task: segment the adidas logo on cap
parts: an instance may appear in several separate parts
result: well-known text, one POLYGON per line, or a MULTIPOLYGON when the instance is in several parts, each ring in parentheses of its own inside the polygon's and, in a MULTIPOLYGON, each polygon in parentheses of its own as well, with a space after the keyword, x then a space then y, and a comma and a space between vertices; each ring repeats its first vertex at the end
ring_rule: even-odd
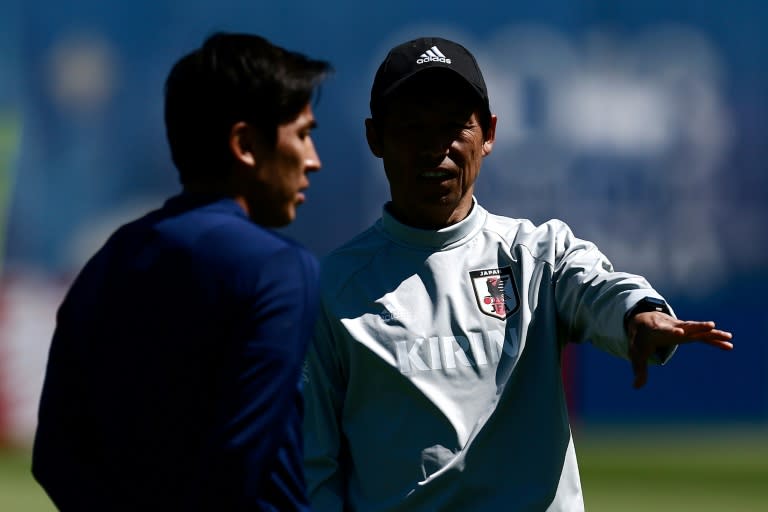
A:
POLYGON ((436 46, 432 46, 431 48, 424 53, 417 59, 416 64, 422 64, 428 62, 440 62, 442 63, 451 64, 451 60, 445 57, 436 46))

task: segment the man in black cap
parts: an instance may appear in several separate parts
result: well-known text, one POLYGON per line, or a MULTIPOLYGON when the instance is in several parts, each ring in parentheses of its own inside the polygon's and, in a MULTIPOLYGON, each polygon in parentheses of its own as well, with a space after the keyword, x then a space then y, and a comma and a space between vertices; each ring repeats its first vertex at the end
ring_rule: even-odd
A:
POLYGON ((665 363, 678 344, 698 341, 729 350, 731 333, 715 329, 714 322, 678 321, 660 294, 641 276, 617 272, 592 243, 576 238, 564 223, 554 220, 537 226, 529 221, 492 215, 479 205, 472 193, 483 160, 493 149, 497 119, 491 114, 485 82, 473 56, 460 44, 440 38, 419 38, 393 48, 377 71, 371 94, 371 118, 366 120, 366 134, 372 153, 382 159, 392 195, 374 226, 329 255, 321 270, 321 313, 306 368, 305 461, 311 502, 316 511, 425 511, 584 510, 578 471, 568 420, 559 362, 566 342, 589 340, 604 350, 632 361, 636 388, 645 384, 648 361, 665 363))

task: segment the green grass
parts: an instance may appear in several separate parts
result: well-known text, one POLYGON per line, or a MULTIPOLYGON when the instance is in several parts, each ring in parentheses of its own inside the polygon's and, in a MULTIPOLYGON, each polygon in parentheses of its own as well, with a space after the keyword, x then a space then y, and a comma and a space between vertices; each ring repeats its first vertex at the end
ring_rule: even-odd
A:
POLYGON ((634 512, 641 511, 751 512, 768 509, 768 428, 721 428, 693 429, 687 427, 675 429, 650 429, 646 431, 587 430, 574 433, 581 474, 586 510, 593 512, 610 511, 634 512))
MULTIPOLYGON (((676 428, 652 428, 642 429, 574 427, 574 435, 581 474, 587 512, 688 512, 750 512, 768 510, 768 427, 735 428, 731 427, 697 429, 688 426, 676 428)), ((0 512, 51 512, 55 510, 32 478, 29 469, 29 451, 22 449, 0 449, 0 512)))
POLYGON ((51 504, 43 490, 35 482, 30 472, 30 454, 28 450, 17 448, 0 448, 0 511, 7 512, 52 512, 57 509, 51 504))

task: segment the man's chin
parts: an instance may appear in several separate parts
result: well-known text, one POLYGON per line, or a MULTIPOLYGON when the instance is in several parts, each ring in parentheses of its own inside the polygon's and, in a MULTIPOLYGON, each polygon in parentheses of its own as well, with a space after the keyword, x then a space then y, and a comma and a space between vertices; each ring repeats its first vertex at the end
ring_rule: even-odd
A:
POLYGON ((282 228, 292 223, 296 217, 296 210, 293 208, 288 211, 276 213, 269 215, 261 216, 257 218, 253 217, 251 218, 255 223, 267 228, 282 228))

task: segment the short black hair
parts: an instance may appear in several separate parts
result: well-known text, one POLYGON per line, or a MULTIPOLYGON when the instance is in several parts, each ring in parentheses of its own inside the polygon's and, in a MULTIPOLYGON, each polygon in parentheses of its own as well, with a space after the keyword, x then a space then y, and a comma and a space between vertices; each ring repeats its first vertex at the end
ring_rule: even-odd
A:
POLYGON ((219 32, 207 38, 201 47, 184 56, 174 64, 165 82, 165 102, 164 113, 166 132, 172 158, 183 184, 195 179, 214 180, 224 176, 230 168, 233 157, 227 145, 232 125, 243 121, 258 129, 270 147, 276 145, 277 127, 296 118, 312 98, 316 88, 332 69, 328 62, 308 58, 302 54, 286 50, 257 35, 219 32))

